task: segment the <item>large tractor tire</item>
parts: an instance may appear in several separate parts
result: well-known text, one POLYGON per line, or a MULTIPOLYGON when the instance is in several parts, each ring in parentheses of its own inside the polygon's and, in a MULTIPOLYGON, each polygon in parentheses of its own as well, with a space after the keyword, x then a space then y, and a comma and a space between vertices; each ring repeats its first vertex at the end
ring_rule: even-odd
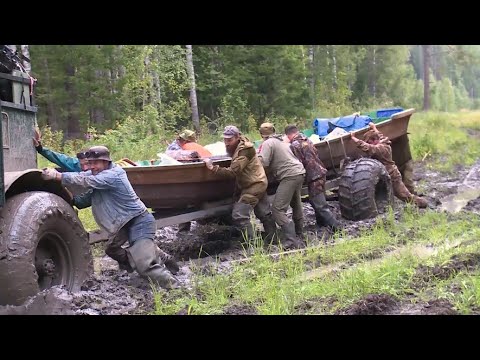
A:
POLYGON ((390 177, 386 169, 383 164, 376 160, 368 158, 361 158, 352 162, 345 167, 340 179, 338 196, 342 216, 347 219, 352 220, 360 220, 377 216, 380 213, 384 212, 387 206, 393 204, 393 192, 390 177))
POLYGON ((66 201, 54 194, 46 192, 34 191, 18 194, 8 199, 4 207, 0 211, 0 305, 20 305, 29 297, 41 291, 56 285, 64 285, 69 291, 78 291, 84 281, 93 271, 93 261, 88 240, 88 236, 74 210, 66 201))

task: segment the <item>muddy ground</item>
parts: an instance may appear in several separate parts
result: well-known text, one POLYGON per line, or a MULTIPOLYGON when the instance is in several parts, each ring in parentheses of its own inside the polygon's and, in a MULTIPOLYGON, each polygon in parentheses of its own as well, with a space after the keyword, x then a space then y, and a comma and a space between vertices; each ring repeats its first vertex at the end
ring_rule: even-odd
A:
MULTIPOLYGON (((61 289, 55 289, 30 302, 27 312, 39 312, 37 303, 48 303, 48 298, 60 298, 63 305, 49 306, 44 307, 43 313, 52 313, 101 315, 114 314, 142 314, 151 313, 155 307, 150 284, 136 274, 118 270, 117 263, 106 256, 97 255, 102 253, 102 244, 97 244, 93 252, 97 254, 94 263, 95 272, 78 293, 70 294, 61 289)), ((191 232, 178 234, 176 226, 157 230, 156 242, 161 248, 174 256, 181 267, 176 277, 189 289, 192 263, 208 273, 209 265, 217 256, 222 266, 228 267, 228 262, 245 256, 238 234, 232 233, 230 227, 216 224, 200 225, 193 222, 191 232)), ((428 199, 431 208, 440 211, 468 211, 480 214, 480 192, 476 188, 480 182, 480 160, 471 167, 458 168, 450 174, 446 175, 428 169, 424 163, 415 163, 414 177, 418 191, 428 199), (466 196, 455 196, 460 193, 466 193, 466 196)), ((389 295, 381 294, 371 294, 346 309, 339 310, 337 314, 455 314, 451 304, 445 301, 434 301, 423 304, 400 303, 389 295)), ((305 228, 308 238, 314 243, 319 241, 333 242, 332 235, 327 229, 316 229, 314 213, 310 205, 305 202, 305 228)), ((332 209, 348 234, 354 236, 358 234, 361 228, 368 227, 374 223, 375 219, 354 222, 341 218, 338 201, 329 201, 332 209)), ((255 309, 243 304, 232 304, 226 309, 225 314, 256 314, 255 309)), ((419 278, 427 274, 449 274, 458 268, 438 269, 426 269, 419 269, 419 278)), ((299 313, 306 311, 314 306, 308 303, 299 307, 299 313)), ((459 267, 472 265, 467 261, 454 263, 459 267)), ((396 199, 395 206, 397 210, 405 205, 396 199)))

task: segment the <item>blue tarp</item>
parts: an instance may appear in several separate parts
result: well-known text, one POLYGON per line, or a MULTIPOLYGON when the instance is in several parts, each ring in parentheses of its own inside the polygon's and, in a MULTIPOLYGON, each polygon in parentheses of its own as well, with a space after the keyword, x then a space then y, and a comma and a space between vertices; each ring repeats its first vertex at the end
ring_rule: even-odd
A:
POLYGON ((372 120, 369 116, 361 115, 348 115, 348 116, 326 119, 318 118, 313 121, 313 125, 316 130, 316 133, 321 137, 325 136, 332 131, 335 127, 339 127, 343 129, 348 132, 360 129, 366 127, 372 120))

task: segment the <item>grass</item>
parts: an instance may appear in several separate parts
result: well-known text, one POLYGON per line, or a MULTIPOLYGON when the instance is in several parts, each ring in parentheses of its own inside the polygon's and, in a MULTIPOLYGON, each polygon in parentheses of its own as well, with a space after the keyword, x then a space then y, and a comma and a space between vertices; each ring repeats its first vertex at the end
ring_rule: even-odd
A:
POLYGON ((424 161, 428 158, 428 166, 433 169, 443 172, 451 172, 456 166, 471 165, 480 157, 480 134, 475 137, 468 134, 467 129, 476 131, 480 131, 480 111, 474 112, 444 113, 427 112, 414 114, 410 120, 409 129, 412 154, 415 160, 420 160, 424 161))
POLYGON ((200 268, 194 269, 193 284, 193 291, 176 291, 172 293, 162 293, 155 298, 155 314, 174 314, 183 309, 189 309, 190 314, 222 314, 230 304, 246 304, 256 309, 258 314, 295 314, 304 302, 314 299, 317 304, 315 313, 333 313, 337 310, 346 307, 368 294, 375 293, 386 293, 398 298, 411 294, 411 281, 417 267, 426 261, 444 261, 443 257, 464 251, 462 247, 446 250, 439 250, 437 254, 421 259, 413 250, 416 245, 441 247, 455 241, 476 238, 480 235, 480 217, 471 214, 463 213, 452 215, 430 211, 419 213, 414 209, 407 208, 402 215, 403 221, 399 223, 389 223, 388 218, 377 222, 376 226, 353 239, 345 239, 332 246, 322 246, 300 253, 273 259, 257 249, 250 262, 234 264, 231 271, 219 273, 211 270, 207 276, 200 268), (375 260, 364 256, 365 251, 376 252, 379 259, 375 260), (328 264, 332 265, 329 271, 322 271, 328 264), (403 246, 404 251, 390 252, 403 246), (320 272, 314 276, 305 276, 315 274, 315 270, 320 272))

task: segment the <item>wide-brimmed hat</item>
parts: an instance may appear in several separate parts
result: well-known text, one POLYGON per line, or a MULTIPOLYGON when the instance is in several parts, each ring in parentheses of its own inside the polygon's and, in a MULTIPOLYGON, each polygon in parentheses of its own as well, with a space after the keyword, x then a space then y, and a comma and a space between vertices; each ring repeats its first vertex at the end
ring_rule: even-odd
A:
POLYGON ((110 154, 108 148, 104 146, 94 146, 90 148, 89 149, 89 150, 85 152, 85 157, 86 155, 87 160, 101 160, 112 161, 110 157, 110 154))

